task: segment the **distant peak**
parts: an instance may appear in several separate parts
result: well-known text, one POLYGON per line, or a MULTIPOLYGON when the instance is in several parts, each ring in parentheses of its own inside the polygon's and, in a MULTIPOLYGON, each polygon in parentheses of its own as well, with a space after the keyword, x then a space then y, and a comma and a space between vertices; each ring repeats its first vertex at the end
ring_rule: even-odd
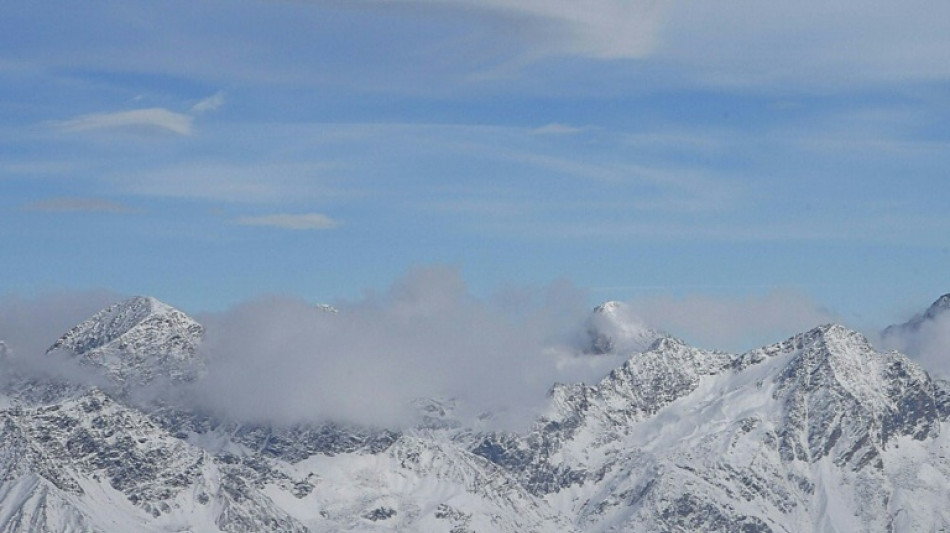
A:
POLYGON ((925 313, 923 317, 931 319, 950 309, 950 292, 939 297, 928 309, 925 313))
POLYGON ((892 348, 908 349, 899 338, 904 334, 917 332, 926 322, 932 321, 950 311, 950 292, 941 296, 929 306, 925 312, 917 314, 906 322, 889 326, 883 330, 882 335, 885 339, 890 339, 893 345, 892 348), (894 345, 893 338, 899 339, 894 345))
POLYGON ((846 353, 862 353, 873 350, 867 338, 860 333, 840 324, 832 323, 827 323, 795 335, 784 341, 761 347, 747 352, 741 356, 740 366, 745 366, 757 363, 774 356, 796 352, 805 349, 813 349, 816 354, 821 354, 825 357, 836 356, 846 353))
POLYGON ((122 308, 132 308, 141 309, 150 314, 166 314, 177 310, 173 307, 151 296, 136 296, 116 303, 111 307, 122 308))
POLYGON ((625 308, 627 304, 617 301, 607 301, 595 307, 593 312, 596 314, 610 314, 615 313, 625 308))
POLYGON ((862 344, 870 344, 864 335, 843 325, 835 323, 827 323, 816 327, 801 335, 806 339, 830 341, 843 341, 856 342, 862 344))
POLYGON ((616 301, 609 301, 596 306, 587 320, 587 335, 589 344, 585 347, 584 351, 591 354, 599 355, 611 353, 618 354, 625 354, 641 352, 650 347, 659 338, 663 338, 665 334, 649 327, 643 322, 627 304, 616 301))
POLYGON ((823 335, 839 335, 853 332, 854 331, 838 323, 827 323, 818 326, 809 331, 823 335))
POLYGON ((108 344, 125 335, 147 321, 162 320, 170 320, 181 325, 182 329, 201 329, 200 325, 185 314, 153 297, 147 296, 136 296, 115 303, 99 311, 64 334, 47 352, 62 348, 78 354, 93 350, 108 344))

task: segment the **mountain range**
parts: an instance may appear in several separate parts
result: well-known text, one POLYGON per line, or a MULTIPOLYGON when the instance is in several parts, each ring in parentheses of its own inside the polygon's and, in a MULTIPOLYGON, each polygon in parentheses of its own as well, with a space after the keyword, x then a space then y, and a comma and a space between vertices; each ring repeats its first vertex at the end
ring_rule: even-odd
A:
MULTIPOLYGON (((1 341, 0 356, 5 384, 0 404, 0 532, 308 532, 353 531, 486 532, 657 532, 950 531, 950 435, 942 430, 950 417, 950 386, 898 351, 878 351, 864 336, 841 325, 825 324, 777 343, 739 354, 701 349, 638 322, 620 302, 598 305, 586 323, 587 344, 578 349, 578 357, 616 357, 619 365, 595 383, 553 383, 543 412, 524 433, 470 426, 454 415, 455 401, 428 397, 416 402, 420 421, 411 427, 364 427, 335 422, 278 425, 232 419, 162 397, 143 398, 135 392, 152 386, 199 387, 209 369, 201 348, 205 328, 185 314, 153 298, 137 297, 107 307, 63 334, 42 357, 74 365, 100 378, 80 384, 19 373, 1 341)), ((948 294, 919 316, 884 331, 884 338, 910 332, 950 309, 948 294)))

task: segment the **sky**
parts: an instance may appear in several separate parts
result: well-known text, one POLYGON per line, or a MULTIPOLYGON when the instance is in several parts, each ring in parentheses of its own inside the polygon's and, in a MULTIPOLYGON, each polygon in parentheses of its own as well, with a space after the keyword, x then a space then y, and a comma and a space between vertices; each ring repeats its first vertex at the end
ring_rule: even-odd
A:
POLYGON ((169 1, 35 2, 9 0, 0 23, 0 293, 8 301, 34 302, 58 291, 151 295, 192 314, 219 311, 270 295, 310 302, 364 301, 419 268, 453 268, 474 297, 490 299, 514 289, 569 284, 584 293, 585 306, 609 299, 637 302, 674 324, 701 331, 703 324, 676 319, 685 305, 779 324, 785 317, 836 317, 845 323, 882 326, 902 321, 950 289, 950 178, 950 3, 865 1, 772 3, 641 0, 529 0, 169 1))

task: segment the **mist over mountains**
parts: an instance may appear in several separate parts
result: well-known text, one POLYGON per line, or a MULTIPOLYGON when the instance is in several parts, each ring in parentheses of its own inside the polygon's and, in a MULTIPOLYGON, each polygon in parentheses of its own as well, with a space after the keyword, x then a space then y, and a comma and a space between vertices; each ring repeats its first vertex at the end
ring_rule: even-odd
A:
MULTIPOLYGON (((451 268, 414 270, 386 292, 328 306, 284 298, 260 299, 196 319, 150 296, 106 302, 77 295, 48 323, 27 327, 25 319, 42 320, 41 305, 4 306, 0 350, 3 390, 0 405, 0 530, 5 531, 540 531, 924 531, 950 527, 943 497, 950 488, 950 433, 941 430, 950 418, 950 383, 944 381, 948 295, 906 322, 866 336, 838 324, 816 325, 773 344, 740 353, 696 347, 649 323, 635 303, 607 302, 589 311, 580 292, 566 285, 506 294, 487 301, 473 297, 451 268), (60 326, 40 349, 36 338, 60 326), (908 351, 879 351, 875 343, 908 351)), ((826 313, 799 301, 788 304, 791 323, 826 313)), ((750 304, 764 316, 768 298, 750 304)), ((758 320, 760 325, 777 321, 777 311, 758 320)))

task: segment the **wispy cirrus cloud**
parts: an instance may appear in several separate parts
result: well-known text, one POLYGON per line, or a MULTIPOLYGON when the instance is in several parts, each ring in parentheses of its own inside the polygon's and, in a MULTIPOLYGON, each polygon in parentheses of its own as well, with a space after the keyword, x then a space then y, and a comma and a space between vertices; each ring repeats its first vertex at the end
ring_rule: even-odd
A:
POLYGON ((324 214, 318 213, 310 213, 296 214, 282 213, 268 215, 239 217, 236 221, 237 225, 269 227, 293 230, 326 230, 338 227, 341 223, 324 214))
POLYGON ((577 127, 555 122, 556 123, 550 123, 532 130, 531 133, 535 135, 564 135, 582 132, 584 128, 577 127))
POLYGON ((215 111, 225 104, 225 96, 222 90, 195 103, 191 108, 191 112, 198 114, 215 111))
POLYGON ((126 214, 140 212, 140 210, 114 201, 98 198, 74 197, 54 197, 25 204, 20 208, 27 211, 52 212, 88 212, 126 214))
MULTIPOLYGON (((658 34, 664 14, 672 2, 664 0, 523 0, 516 2, 505 0, 476 0, 466 3, 465 8, 479 7, 499 14, 504 17, 520 19, 518 29, 532 41, 535 53, 544 54, 551 53, 576 55, 603 59, 641 58, 649 55, 656 47, 658 34)), ((435 4, 457 4, 446 0, 428 0, 435 4)))
POLYGON ((55 123, 55 127, 61 131, 68 132, 107 131, 137 129, 172 133, 185 136, 193 134, 193 117, 185 114, 174 112, 164 108, 148 108, 108 113, 98 113, 81 115, 71 119, 55 123))

